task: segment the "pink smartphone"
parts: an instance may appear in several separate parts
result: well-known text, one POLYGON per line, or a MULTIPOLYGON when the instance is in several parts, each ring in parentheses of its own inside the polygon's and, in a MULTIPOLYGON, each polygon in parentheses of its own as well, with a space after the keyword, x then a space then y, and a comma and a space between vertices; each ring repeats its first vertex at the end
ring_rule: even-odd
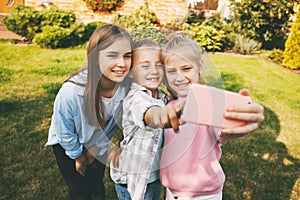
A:
POLYGON ((237 127, 246 123, 244 121, 227 119, 224 118, 224 114, 228 106, 250 104, 253 100, 248 96, 244 96, 238 93, 233 92, 220 89, 211 86, 196 84, 191 84, 189 90, 183 110, 182 119, 186 122, 196 123, 201 124, 224 128, 237 127))

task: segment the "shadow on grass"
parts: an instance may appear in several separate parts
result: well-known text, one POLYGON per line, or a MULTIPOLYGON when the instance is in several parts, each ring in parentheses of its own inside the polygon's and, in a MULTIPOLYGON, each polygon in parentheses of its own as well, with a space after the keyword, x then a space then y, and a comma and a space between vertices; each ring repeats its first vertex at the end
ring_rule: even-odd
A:
MULTIPOLYGON (((46 92, 47 96, 29 100, 17 99, 4 100, 0 101, 0 147, 0 154, 1 158, 0 167, 0 199, 67 199, 67 188, 60 174, 51 148, 45 148, 44 145, 47 140, 48 131, 54 98, 61 84, 52 83, 43 86, 46 92)), ((300 176, 299 167, 299 160, 290 157, 284 144, 276 141, 280 128, 278 118, 269 108, 265 108, 265 120, 259 129, 250 135, 241 139, 230 141, 223 146, 223 155, 221 162, 227 177, 223 193, 224 195, 224 200, 239 199, 290 199, 291 193, 296 180, 300 176)), ((234 74, 224 74, 223 77, 226 88, 237 92, 242 86, 243 80, 234 74)), ((107 199, 116 199, 114 185, 110 179, 108 168, 104 179, 107 191, 107 199)))
MULTIPOLYGON (((0 199, 57 199, 61 200, 68 199, 67 188, 58 169, 54 155, 51 147, 44 147, 47 140, 54 100, 57 93, 62 83, 50 83, 41 86, 45 89, 46 96, 32 99, 7 99, 0 101, 0 154, 1 158, 0 167, 0 199)), ((115 194, 114 185, 110 179, 109 172, 104 180, 107 188, 108 199, 115 199, 115 194)))
MULTIPOLYGON (((223 192, 223 200, 240 199, 268 199, 272 200, 281 199, 290 199, 294 184, 300 176, 300 160, 294 158, 290 156, 284 143, 281 143, 276 140, 280 132, 280 125, 277 115, 270 109, 265 106, 265 120, 261 125, 259 129, 246 137, 230 141, 222 147, 223 153, 221 160, 221 163, 225 172, 226 180, 223 192)), ((243 83, 243 79, 236 74, 232 73, 222 74, 224 84, 226 89, 237 92, 239 89, 244 88, 243 83)))
POLYGON ((62 199, 64 192, 63 182, 59 174, 52 155, 51 149, 43 148, 46 142, 53 102, 54 98, 49 96, 45 97, 38 97, 34 99, 18 99, 17 97, 13 99, 7 99, 0 101, 0 130, 0 144, 1 168, 0 172, 1 176, 0 183, 0 199, 62 199))

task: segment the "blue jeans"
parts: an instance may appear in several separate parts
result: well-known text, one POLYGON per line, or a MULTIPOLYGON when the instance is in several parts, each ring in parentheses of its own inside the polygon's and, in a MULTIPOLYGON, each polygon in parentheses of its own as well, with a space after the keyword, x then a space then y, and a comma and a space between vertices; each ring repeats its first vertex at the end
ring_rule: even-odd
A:
MULTIPOLYGON (((146 192, 144 198, 144 200, 159 200, 160 198, 162 186, 160 181, 158 178, 157 180, 151 183, 147 184, 146 192)), ((115 184, 115 187, 117 194, 119 200, 131 200, 130 194, 129 193, 126 187, 126 186, 119 184, 115 184)))

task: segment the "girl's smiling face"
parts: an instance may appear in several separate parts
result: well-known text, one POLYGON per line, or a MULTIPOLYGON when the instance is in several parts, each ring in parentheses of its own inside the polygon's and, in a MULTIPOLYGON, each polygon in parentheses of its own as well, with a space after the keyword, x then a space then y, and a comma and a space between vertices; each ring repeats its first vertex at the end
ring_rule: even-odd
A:
POLYGON ((163 63, 162 65, 161 58, 161 51, 155 47, 143 47, 138 50, 134 51, 134 55, 132 73, 134 81, 146 88, 152 92, 152 96, 155 97, 157 96, 157 90, 159 87, 162 81, 164 74, 163 63))
POLYGON ((129 41, 125 38, 121 38, 117 40, 111 45, 105 49, 101 50, 99 53, 99 62, 100 70, 105 78, 113 82, 117 83, 121 82, 125 78, 128 73, 130 69, 131 63, 131 55, 132 57, 131 49, 131 45, 129 41))
POLYGON ((178 97, 183 97, 187 96, 188 90, 189 85, 192 83, 199 83, 200 73, 200 67, 196 67, 191 64, 188 60, 182 57, 181 57, 174 54, 169 56, 165 63, 166 78, 169 86, 175 93, 178 97))

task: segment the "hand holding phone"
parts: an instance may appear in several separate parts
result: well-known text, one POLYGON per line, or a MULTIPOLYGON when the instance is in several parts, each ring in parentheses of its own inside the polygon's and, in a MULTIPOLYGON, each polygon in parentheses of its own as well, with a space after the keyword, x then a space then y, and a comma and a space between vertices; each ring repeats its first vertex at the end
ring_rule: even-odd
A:
POLYGON ((191 84, 189 90, 183 110, 182 119, 186 122, 196 123, 206 125, 224 128, 229 128, 241 126, 245 124, 244 121, 229 119, 225 119, 224 116, 227 107, 235 105, 242 105, 252 103, 252 99, 248 96, 244 96, 238 93, 220 89, 210 86, 198 84, 191 84))

